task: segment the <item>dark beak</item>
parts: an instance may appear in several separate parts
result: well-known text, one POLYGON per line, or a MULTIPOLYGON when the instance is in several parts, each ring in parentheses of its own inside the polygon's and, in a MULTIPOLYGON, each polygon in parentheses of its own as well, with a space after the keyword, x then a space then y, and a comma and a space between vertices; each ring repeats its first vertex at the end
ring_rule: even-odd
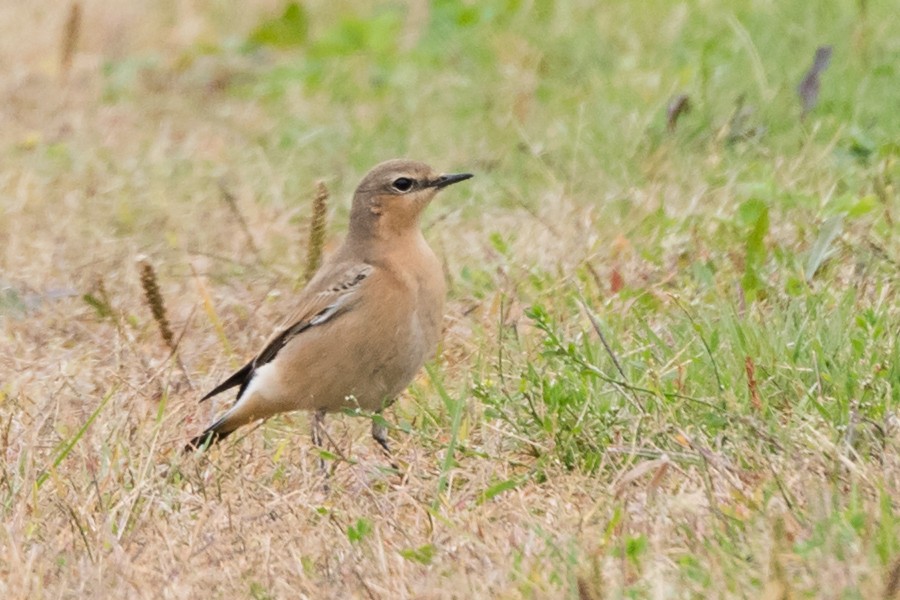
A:
POLYGON ((447 174, 439 176, 439 177, 431 182, 431 186, 439 189, 468 179, 472 178, 474 174, 466 173, 462 173, 460 174, 447 174))

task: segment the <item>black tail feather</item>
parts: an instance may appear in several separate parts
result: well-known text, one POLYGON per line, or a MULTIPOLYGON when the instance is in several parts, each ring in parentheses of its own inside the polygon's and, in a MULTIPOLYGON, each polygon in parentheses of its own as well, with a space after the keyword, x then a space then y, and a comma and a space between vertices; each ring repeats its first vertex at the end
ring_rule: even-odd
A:
POLYGON ((254 361, 251 361, 229 377, 200 399, 200 403, 222 392, 239 385, 243 388, 249 380, 254 368, 254 361))
POLYGON ((234 431, 220 432, 211 427, 202 433, 194 438, 183 447, 183 453, 189 453, 199 450, 204 451, 213 445, 229 436, 234 431))
MULTIPOLYGON (((254 369, 254 360, 250 362, 229 377, 200 399, 200 403, 233 387, 240 386, 238 397, 243 393, 252 377, 254 369)), ((183 452, 187 453, 199 450, 204 450, 227 437, 234 430, 222 432, 218 428, 224 420, 221 418, 202 433, 194 438, 184 446, 183 452)))

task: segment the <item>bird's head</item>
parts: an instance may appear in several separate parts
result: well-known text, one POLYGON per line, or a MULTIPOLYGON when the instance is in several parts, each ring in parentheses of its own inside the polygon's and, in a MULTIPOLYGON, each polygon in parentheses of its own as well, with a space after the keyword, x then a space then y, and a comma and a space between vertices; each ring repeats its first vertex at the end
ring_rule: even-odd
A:
POLYGON ((365 176, 355 192, 350 221, 350 236, 363 236, 391 237, 419 227, 421 213, 442 188, 473 177, 470 173, 452 174, 439 174, 425 163, 403 159, 395 159, 377 165, 365 176))

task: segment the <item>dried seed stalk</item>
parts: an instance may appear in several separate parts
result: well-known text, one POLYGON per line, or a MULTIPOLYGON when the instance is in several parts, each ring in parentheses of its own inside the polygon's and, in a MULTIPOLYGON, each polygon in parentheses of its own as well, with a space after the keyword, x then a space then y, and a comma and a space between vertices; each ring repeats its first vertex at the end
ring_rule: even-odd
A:
POLYGON ((154 319, 157 323, 162 337, 168 347, 174 352, 175 348, 174 337, 169 324, 163 299, 159 288, 155 271, 150 263, 145 259, 140 260, 141 273, 140 278, 146 301, 152 312, 154 319))
POLYGON ((249 226, 240 209, 237 204, 237 200, 233 193, 229 190, 224 180, 220 179, 218 183, 221 194, 224 201, 227 205, 244 233, 246 237, 248 246, 255 256, 259 259, 259 249, 255 242, 249 226))
POLYGON ((61 70, 63 74, 67 73, 70 69, 80 33, 82 12, 80 3, 76 1, 71 4, 69 11, 69 15, 62 33, 61 50, 60 60, 61 70))
POLYGON ((317 186, 317 191, 313 201, 313 210, 308 245, 306 267, 303 279, 308 282, 313 276, 320 265, 324 243, 327 215, 327 203, 329 196, 328 190, 323 181, 318 181, 317 186))

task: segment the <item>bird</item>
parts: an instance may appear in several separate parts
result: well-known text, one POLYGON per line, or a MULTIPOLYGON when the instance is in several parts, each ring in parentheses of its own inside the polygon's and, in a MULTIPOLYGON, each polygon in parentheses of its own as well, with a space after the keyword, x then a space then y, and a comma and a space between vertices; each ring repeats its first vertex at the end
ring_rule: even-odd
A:
MULTIPOLYGON (((379 413, 396 399, 435 351, 441 336, 446 287, 441 263, 424 238, 421 227, 422 213, 440 190, 474 176, 470 173, 440 174, 423 162, 396 158, 376 165, 362 180, 353 195, 347 235, 342 245, 327 259, 295 300, 294 310, 254 358, 204 396, 201 402, 237 386, 236 400, 231 408, 185 446, 185 451, 204 450, 243 426, 288 411, 303 410, 312 412, 312 436, 314 445, 321 446, 324 414, 353 408, 379 413)), ((373 418, 372 437, 391 456, 385 420, 373 418)))

